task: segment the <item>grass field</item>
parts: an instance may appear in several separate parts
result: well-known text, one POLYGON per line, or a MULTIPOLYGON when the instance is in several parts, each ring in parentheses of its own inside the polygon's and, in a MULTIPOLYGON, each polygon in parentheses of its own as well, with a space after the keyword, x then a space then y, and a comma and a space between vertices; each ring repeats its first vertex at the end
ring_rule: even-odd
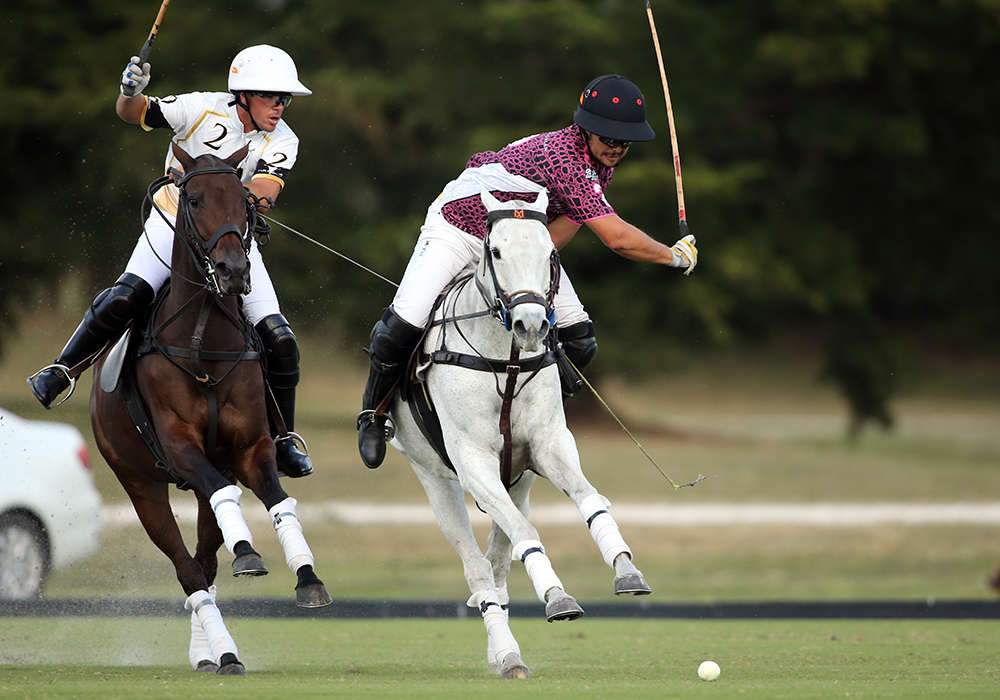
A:
POLYGON ((279 621, 234 619, 228 622, 249 672, 245 679, 193 673, 186 663, 187 620, 143 619, 112 620, 79 618, 63 620, 0 620, 0 697, 116 697, 213 698, 248 692, 254 697, 505 698, 575 697, 622 698, 705 697, 776 698, 861 697, 897 698, 934 697, 954 699, 994 697, 1000 674, 995 661, 1000 651, 995 623, 936 621, 640 621, 586 620, 552 626, 540 620, 512 620, 512 626, 533 676, 529 681, 502 681, 485 668, 483 626, 476 620, 279 621), (723 670, 719 680, 706 684, 695 675, 699 662, 711 657, 723 670))

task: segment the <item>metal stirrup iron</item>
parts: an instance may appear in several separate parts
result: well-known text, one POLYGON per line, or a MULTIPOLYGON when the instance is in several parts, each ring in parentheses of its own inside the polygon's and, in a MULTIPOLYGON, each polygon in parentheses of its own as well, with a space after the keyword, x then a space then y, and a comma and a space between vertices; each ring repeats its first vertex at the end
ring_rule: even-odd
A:
POLYGON ((382 416, 385 419, 384 428, 385 439, 387 443, 394 438, 396 430, 393 422, 391 418, 388 414, 380 414, 374 409, 364 409, 359 414, 356 423, 356 428, 361 429, 363 422, 367 421, 371 423, 375 423, 378 416, 382 416))
POLYGON ((275 444, 282 441, 291 440, 302 447, 303 453, 308 456, 309 454, 309 449, 304 439, 297 432, 289 431, 285 434, 274 439, 275 444))
POLYGON ((70 368, 65 365, 55 363, 46 366, 37 371, 28 378, 29 383, 45 371, 52 370, 61 371, 66 377, 69 382, 68 390, 64 397, 58 401, 54 401, 46 408, 54 408, 60 405, 69 399, 75 390, 76 383, 76 379, 70 375, 70 368))

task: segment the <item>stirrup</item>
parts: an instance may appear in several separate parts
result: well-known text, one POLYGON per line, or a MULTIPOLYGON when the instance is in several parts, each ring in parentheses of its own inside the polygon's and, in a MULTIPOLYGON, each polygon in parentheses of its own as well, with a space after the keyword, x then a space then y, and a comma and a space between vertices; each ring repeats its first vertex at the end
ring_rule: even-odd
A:
POLYGON ((54 408, 60 405, 69 399, 75 390, 76 378, 72 377, 67 366, 57 363, 53 363, 42 368, 30 376, 26 381, 30 384, 37 377, 44 372, 48 370, 54 370, 61 371, 66 377, 69 382, 68 390, 64 397, 58 401, 54 401, 45 407, 48 409, 54 408))
POLYGON ((394 438, 396 431, 394 423, 388 414, 379 413, 374 409, 365 409, 360 412, 357 418, 356 427, 359 431, 362 427, 363 422, 367 421, 375 424, 377 416, 385 419, 384 428, 385 439, 387 443, 394 438))
POLYGON ((297 432, 289 431, 284 435, 274 438, 275 444, 282 441, 291 440, 302 447, 303 454, 309 456, 309 449, 304 439, 297 432))

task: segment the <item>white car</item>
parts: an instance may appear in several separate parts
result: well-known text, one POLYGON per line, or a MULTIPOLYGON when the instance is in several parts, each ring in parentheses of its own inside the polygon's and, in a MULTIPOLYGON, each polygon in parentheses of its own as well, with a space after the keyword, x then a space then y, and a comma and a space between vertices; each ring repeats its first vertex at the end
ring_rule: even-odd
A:
POLYGON ((41 594, 50 571, 94 554, 100 546, 101 498, 93 482, 87 446, 80 432, 72 425, 58 422, 26 420, 0 408, 0 599, 34 599, 41 594))

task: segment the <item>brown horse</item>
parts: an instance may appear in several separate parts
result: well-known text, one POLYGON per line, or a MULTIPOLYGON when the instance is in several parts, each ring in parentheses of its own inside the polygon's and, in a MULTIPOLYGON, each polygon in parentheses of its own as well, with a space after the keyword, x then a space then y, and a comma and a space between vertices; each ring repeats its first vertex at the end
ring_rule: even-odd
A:
MULTIPOLYGON (((189 656, 194 668, 226 674, 246 673, 216 605, 213 582, 217 572, 217 551, 223 542, 234 556, 233 575, 262 575, 267 573, 240 510, 238 482, 249 488, 269 511, 290 568, 297 575, 297 605, 314 608, 333 602, 313 569, 314 560, 295 512, 296 503, 279 484, 274 443, 270 436, 258 342, 239 309, 238 297, 250 288, 248 253, 255 212, 235 168, 247 154, 246 147, 224 160, 208 154, 194 159, 174 143, 173 152, 185 170, 170 173, 179 192, 169 291, 152 309, 151 336, 145 344, 155 350, 136 359, 133 371, 125 370, 118 389, 107 390, 100 378, 108 354, 99 360, 91 395, 91 419, 98 447, 126 491, 147 534, 173 564, 191 610, 192 636, 189 656), (171 483, 191 487, 198 501, 197 548, 193 558, 185 546, 167 497, 171 483), (155 435, 150 446, 135 427, 136 400, 129 403, 125 387, 131 377, 155 435), (159 459, 153 456, 159 441, 159 459)), ((151 185, 148 200, 154 208, 153 192, 170 181, 162 178, 151 185)))

